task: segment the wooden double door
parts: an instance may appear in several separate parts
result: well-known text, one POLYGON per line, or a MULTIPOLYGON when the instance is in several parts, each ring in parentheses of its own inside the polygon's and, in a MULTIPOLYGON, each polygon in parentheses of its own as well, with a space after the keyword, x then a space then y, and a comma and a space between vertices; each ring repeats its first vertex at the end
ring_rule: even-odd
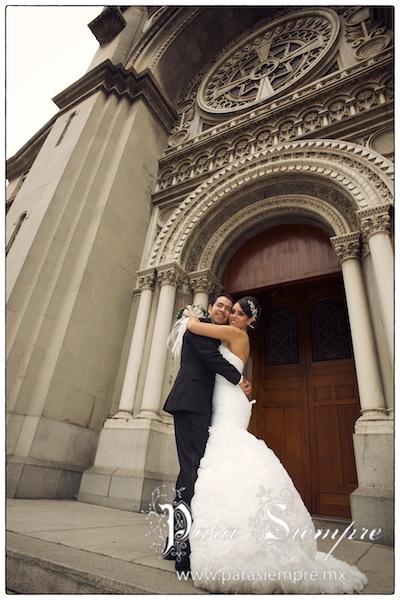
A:
POLYGON ((340 275, 312 283, 279 287, 256 295, 264 311, 253 342, 253 391, 257 399, 250 429, 273 449, 291 476, 307 507, 312 514, 343 517, 350 517, 349 495, 357 486, 357 480, 352 439, 355 422, 359 415, 360 407, 343 290, 340 275))

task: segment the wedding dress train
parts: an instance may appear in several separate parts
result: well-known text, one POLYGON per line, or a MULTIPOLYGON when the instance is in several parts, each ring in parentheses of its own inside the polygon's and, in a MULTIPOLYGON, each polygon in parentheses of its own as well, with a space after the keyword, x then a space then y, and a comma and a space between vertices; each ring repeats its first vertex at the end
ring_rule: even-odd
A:
MULTIPOLYGON (((247 431, 251 413, 251 404, 240 388, 217 374, 214 392, 212 425, 204 457, 201 462, 191 505, 193 522, 190 534, 192 580, 196 587, 219 593, 292 593, 301 594, 352 593, 361 591, 368 581, 357 568, 326 554, 318 552, 313 522, 291 479, 277 457, 267 445, 247 431)), ((244 362, 221 345, 220 350, 224 357, 242 371, 244 362)))

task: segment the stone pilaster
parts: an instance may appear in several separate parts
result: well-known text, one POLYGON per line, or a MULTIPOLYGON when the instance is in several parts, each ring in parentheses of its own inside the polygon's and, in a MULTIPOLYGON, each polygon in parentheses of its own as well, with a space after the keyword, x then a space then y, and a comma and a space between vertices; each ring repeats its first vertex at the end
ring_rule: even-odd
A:
POLYGON ((138 286, 141 290, 140 301, 130 348, 124 381, 121 394, 119 409, 114 418, 131 418, 133 415, 135 395, 139 373, 142 363, 143 352, 145 344, 153 295, 156 281, 156 274, 154 268, 138 272, 138 286))
POLYGON ((161 287, 149 360, 147 368, 147 373, 142 402, 141 410, 136 418, 143 418, 160 419, 159 412, 162 389, 167 353, 167 348, 166 341, 170 331, 171 323, 177 289, 187 282, 187 275, 179 265, 175 263, 171 263, 157 268, 157 278, 161 287))
POLYGON ((358 231, 331 239, 332 244, 342 266, 343 277, 353 344, 354 357, 357 375, 362 417, 367 418, 379 418, 386 417, 386 411, 376 352, 375 344, 369 312, 368 304, 363 282, 359 257, 360 253, 360 235, 358 231))
POLYGON ((358 482, 358 486, 350 496, 352 519, 357 529, 364 527, 370 530, 381 529, 379 543, 391 544, 393 539, 393 422, 389 419, 386 411, 377 355, 360 263, 360 232, 354 232, 349 234, 330 239, 341 264, 350 323, 361 408, 361 417, 356 421, 353 439, 358 482))
POLYGON ((363 241, 369 245, 377 285, 377 289, 386 336, 387 343, 392 361, 394 360, 394 269, 393 250, 390 236, 392 230, 391 217, 390 213, 392 206, 387 204, 359 211, 358 210, 357 216, 360 222, 363 241))

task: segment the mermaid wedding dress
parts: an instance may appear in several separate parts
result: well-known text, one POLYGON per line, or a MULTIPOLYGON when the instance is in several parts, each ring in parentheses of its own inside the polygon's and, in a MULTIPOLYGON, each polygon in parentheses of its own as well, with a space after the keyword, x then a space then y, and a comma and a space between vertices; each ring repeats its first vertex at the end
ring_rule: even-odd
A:
MULTIPOLYGON (((214 391, 212 423, 205 453, 201 461, 191 506, 193 520, 190 535, 192 577, 195 586, 216 593, 292 593, 301 594, 352 593, 361 591, 368 580, 356 567, 317 551, 314 526, 310 516, 288 474, 274 453, 261 441, 247 431, 251 413, 251 404, 240 388, 217 374, 214 391)), ((243 361, 222 345, 219 352, 239 370, 243 371, 243 361)))

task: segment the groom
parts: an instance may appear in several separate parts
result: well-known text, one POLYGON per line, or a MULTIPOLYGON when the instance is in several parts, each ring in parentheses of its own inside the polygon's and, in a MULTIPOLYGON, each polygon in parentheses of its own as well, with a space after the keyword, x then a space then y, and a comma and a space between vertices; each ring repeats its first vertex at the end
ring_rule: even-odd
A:
MULTIPOLYGON (((183 338, 180 369, 172 389, 164 406, 164 410, 174 416, 175 434, 180 470, 176 484, 177 493, 174 502, 175 507, 182 500, 189 508, 194 492, 194 486, 200 461, 204 454, 211 420, 213 390, 216 372, 234 384, 240 384, 246 395, 251 394, 251 384, 243 378, 237 369, 222 357, 218 349, 220 340, 200 336, 186 331, 183 338)), ((208 309, 208 318, 200 320, 217 324, 227 324, 234 300, 229 296, 223 294, 211 299, 208 309)), ((176 555, 176 571, 189 573, 190 569, 189 553, 191 552, 187 541, 187 555, 176 555)))

